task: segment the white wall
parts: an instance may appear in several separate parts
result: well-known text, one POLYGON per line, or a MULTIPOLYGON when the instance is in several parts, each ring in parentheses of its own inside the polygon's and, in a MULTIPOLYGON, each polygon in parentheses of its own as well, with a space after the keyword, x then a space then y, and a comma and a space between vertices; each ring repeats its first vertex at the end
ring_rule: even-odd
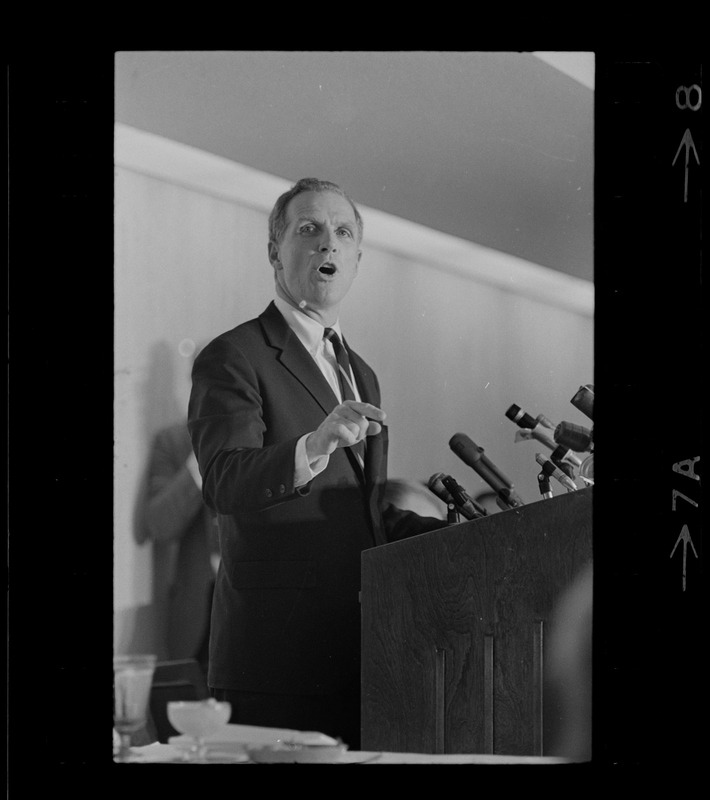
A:
MULTIPOLYGON (((448 439, 459 430, 470 436, 514 482, 526 503, 539 500, 535 454, 543 447, 533 442, 513 442, 517 427, 504 416, 512 402, 532 414, 585 425, 587 420, 568 403, 581 384, 593 381, 593 285, 362 206, 365 221, 364 251, 359 274, 341 311, 341 325, 352 347, 368 360, 379 375, 390 429, 390 476, 425 480, 437 470, 452 474, 472 494, 487 487, 448 447, 448 439)), ((267 258, 267 216, 277 196, 291 184, 281 179, 125 126, 117 126, 115 196, 115 323, 114 638, 117 651, 152 649, 162 655, 160 627, 172 553, 136 541, 133 517, 141 488, 150 440, 158 427, 186 417, 192 342, 199 344, 262 311, 273 297, 273 278, 267 258)))

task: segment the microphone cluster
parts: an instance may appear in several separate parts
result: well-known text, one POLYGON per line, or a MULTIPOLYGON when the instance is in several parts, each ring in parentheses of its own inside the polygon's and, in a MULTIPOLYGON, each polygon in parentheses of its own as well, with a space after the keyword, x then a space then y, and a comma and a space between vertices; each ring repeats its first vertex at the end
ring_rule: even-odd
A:
MULTIPOLYGON (((574 467, 579 468, 581 476, 587 484, 593 484, 593 474, 592 455, 583 460, 576 454, 593 452, 593 430, 566 421, 556 424, 541 414, 535 417, 527 413, 518 404, 513 404, 506 410, 506 416, 521 429, 516 433, 516 441, 534 439, 547 447, 552 452, 549 457, 536 452, 536 462, 541 468, 538 478, 543 497, 553 497, 549 487, 549 480, 552 476, 569 492, 576 490, 574 467)), ((512 482, 486 455, 484 449, 463 433, 456 433, 449 441, 450 449, 482 478, 496 494, 499 507, 504 510, 523 506, 524 502, 517 493, 512 482)), ((448 506, 450 518, 459 513, 470 521, 487 515, 486 511, 449 475, 439 472, 431 476, 427 484, 428 488, 448 506)), ((579 388, 570 402, 593 421, 594 387, 592 383, 579 388)))
MULTIPOLYGON (((577 467, 586 483, 590 484, 591 464, 589 456, 583 460, 576 454, 593 451, 593 430, 565 421, 555 424, 542 414, 535 417, 525 412, 518 405, 512 404, 506 412, 506 416, 518 425, 521 430, 516 433, 516 441, 527 439, 534 439, 546 445, 552 452, 550 459, 546 459, 540 454, 536 454, 536 460, 544 468, 539 477, 542 481, 549 480, 550 475, 560 479, 557 473, 561 473, 568 479, 559 481, 570 491, 577 490, 574 481, 575 475, 573 467, 577 467)), ((593 384, 588 384, 580 387, 571 400, 572 405, 593 420, 594 390, 593 384)))
MULTIPOLYGON (((575 448, 566 445, 557 441, 555 437, 557 426, 542 414, 534 418, 525 412, 517 405, 513 403, 506 412, 506 416, 518 425, 521 429, 516 436, 516 441, 533 438, 545 445, 553 452, 553 460, 561 469, 563 464, 573 467, 581 466, 581 459, 572 452, 575 448)), ((564 470, 571 476, 573 474, 571 469, 564 470)))
MULTIPOLYGON (((563 421, 557 427, 555 431, 555 440, 563 446, 573 449, 579 453, 589 453, 583 461, 580 470, 580 475, 586 485, 594 485, 593 459, 594 442, 593 437, 593 427, 590 429, 583 426, 563 421)), ((588 384, 581 387, 571 400, 571 404, 593 421, 594 389, 593 384, 588 384)))

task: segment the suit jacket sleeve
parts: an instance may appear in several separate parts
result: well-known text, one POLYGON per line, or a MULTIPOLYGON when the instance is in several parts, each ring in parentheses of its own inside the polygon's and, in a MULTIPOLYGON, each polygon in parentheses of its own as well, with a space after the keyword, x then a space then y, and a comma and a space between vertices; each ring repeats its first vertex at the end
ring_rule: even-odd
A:
MULTIPOLYGON (((308 429, 286 436, 278 428, 278 421, 272 418, 267 428, 261 382, 253 353, 247 355, 238 344, 225 337, 219 337, 201 351, 193 366, 192 381, 193 385, 189 407, 189 428, 203 481, 203 497, 208 506, 220 514, 250 513, 265 509, 308 493, 310 487, 295 488, 295 452, 297 441, 308 429)), ((289 414, 285 404, 284 418, 289 414)))

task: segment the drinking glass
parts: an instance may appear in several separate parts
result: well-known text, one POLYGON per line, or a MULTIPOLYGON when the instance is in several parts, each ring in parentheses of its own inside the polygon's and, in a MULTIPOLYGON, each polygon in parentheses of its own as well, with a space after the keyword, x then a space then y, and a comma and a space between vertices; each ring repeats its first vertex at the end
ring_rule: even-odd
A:
POLYGON ((122 655, 114 657, 114 726, 120 737, 121 742, 117 760, 124 763, 131 761, 130 752, 131 736, 146 724, 153 676, 156 662, 156 655, 122 655))
POLYGON ((214 734, 227 725, 231 715, 231 703, 224 701, 220 702, 213 698, 200 701, 169 701, 167 707, 168 720, 176 730, 192 738, 192 744, 185 756, 185 760, 194 763, 206 763, 208 759, 205 738, 214 734))

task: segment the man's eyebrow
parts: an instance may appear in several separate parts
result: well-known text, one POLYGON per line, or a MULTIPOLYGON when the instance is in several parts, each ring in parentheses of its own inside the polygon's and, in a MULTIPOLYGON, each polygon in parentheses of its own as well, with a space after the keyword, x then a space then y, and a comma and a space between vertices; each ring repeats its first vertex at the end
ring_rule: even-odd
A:
POLYGON ((355 221, 349 219, 345 219, 336 221, 335 229, 340 229, 344 228, 348 230, 352 233, 357 229, 357 225, 355 221))
MULTIPOLYGON (((311 223, 319 225, 322 224, 322 220, 313 215, 303 214, 295 219, 295 224, 300 225, 306 223, 311 223)), ((345 227, 351 230, 355 230, 357 227, 357 222, 346 219, 336 221, 336 227, 339 228, 345 227)))
POLYGON ((305 223, 314 223, 318 224, 319 221, 312 215, 302 215, 297 217, 295 221, 297 225, 305 223))

